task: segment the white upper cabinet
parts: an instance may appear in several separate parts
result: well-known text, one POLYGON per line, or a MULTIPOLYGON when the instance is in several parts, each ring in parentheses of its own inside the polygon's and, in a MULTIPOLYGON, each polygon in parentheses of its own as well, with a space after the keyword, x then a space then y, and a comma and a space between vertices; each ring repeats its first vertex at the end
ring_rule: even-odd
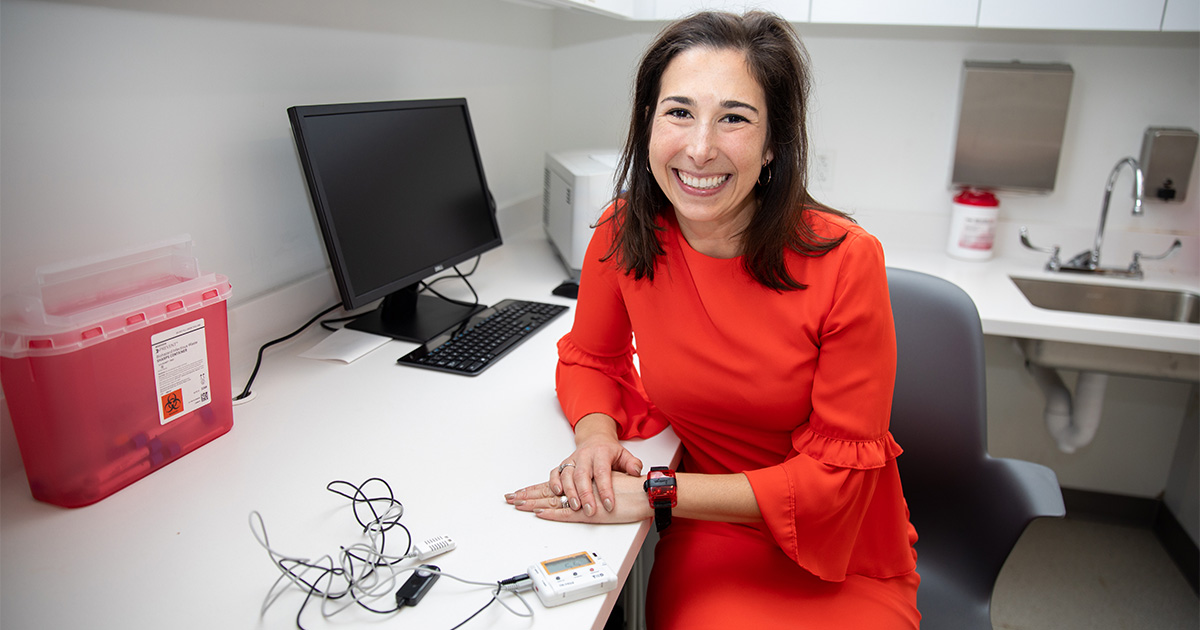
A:
POLYGON ((637 18, 635 5, 644 3, 636 0, 508 0, 518 4, 530 4, 551 7, 576 8, 608 16, 628 19, 637 18))
POLYGON ((1166 0, 980 0, 979 27, 1049 29, 1148 31, 1160 31, 1166 0))
POLYGON ((648 7, 652 6, 653 16, 637 16, 660 20, 673 20, 703 10, 721 10, 741 13, 753 9, 760 9, 773 12, 791 22, 807 22, 809 13, 809 0, 653 0, 638 0, 638 12, 643 12, 648 7))
POLYGON ((833 23, 899 25, 975 26, 980 0, 812 0, 811 19, 812 23, 833 23))
POLYGON ((516 3, 581 9, 613 17, 636 20, 674 20, 702 10, 725 10, 740 13, 753 8, 772 11, 793 22, 841 24, 944 26, 999 28, 1132 31, 1200 31, 1200 0, 508 0, 516 3))
POLYGON ((1200 31, 1200 0, 1167 0, 1162 25, 1162 31, 1200 31))

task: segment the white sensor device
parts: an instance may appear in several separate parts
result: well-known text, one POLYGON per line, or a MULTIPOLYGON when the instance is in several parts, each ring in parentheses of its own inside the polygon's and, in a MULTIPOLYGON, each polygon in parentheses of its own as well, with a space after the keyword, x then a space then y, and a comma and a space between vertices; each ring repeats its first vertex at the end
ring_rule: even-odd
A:
POLYGON ((442 534, 419 543, 414 544, 410 556, 415 556, 421 561, 443 554, 456 548, 456 543, 448 536, 442 534))
POLYGON ((616 588, 618 581, 616 573, 595 553, 583 551, 576 553, 540 562, 529 567, 527 572, 533 583, 534 590, 545 607, 552 607, 568 603, 610 591, 616 588))

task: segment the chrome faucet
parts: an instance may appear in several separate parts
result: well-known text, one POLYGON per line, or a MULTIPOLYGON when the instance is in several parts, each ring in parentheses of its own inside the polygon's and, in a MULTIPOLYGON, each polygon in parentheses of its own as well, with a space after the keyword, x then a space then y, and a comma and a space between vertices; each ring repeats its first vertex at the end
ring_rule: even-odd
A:
POLYGON ((1137 160, 1131 157, 1126 157, 1119 161, 1110 172, 1105 189, 1098 228, 1092 249, 1083 251, 1064 263, 1059 260, 1060 247, 1056 245, 1051 248, 1038 247, 1031 243, 1028 236, 1028 231, 1023 225, 1020 229, 1020 240, 1026 248, 1051 254, 1050 260, 1045 267, 1048 271, 1080 272, 1125 277, 1138 279, 1143 277, 1143 271, 1140 264, 1140 260, 1158 260, 1166 257, 1182 246, 1178 238, 1164 254, 1156 256, 1148 256, 1138 252, 1134 253, 1133 262, 1125 269, 1100 267, 1101 247, 1113 188, 1123 166, 1129 165, 1134 175, 1134 201, 1132 213, 1135 217, 1143 214, 1143 172, 1137 160))
POLYGON ((1121 170, 1122 166, 1129 165, 1134 175, 1134 204, 1132 210, 1133 216, 1139 216, 1143 214, 1143 173, 1138 161, 1131 157, 1126 157, 1118 162, 1111 171, 1106 184, 1098 228, 1092 249, 1081 253, 1072 258, 1062 265, 1062 270, 1095 271, 1099 269, 1102 242, 1113 188, 1121 170))

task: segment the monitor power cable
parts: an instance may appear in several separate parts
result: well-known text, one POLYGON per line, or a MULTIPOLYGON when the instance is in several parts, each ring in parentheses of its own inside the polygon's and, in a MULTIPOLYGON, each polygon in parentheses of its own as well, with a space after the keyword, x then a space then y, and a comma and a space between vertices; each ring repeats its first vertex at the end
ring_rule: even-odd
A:
POLYGON ((444 275, 427 282, 420 282, 422 290, 427 291, 432 294, 445 301, 464 306, 476 307, 480 304, 479 297, 473 286, 468 278, 475 273, 479 265, 479 261, 481 257, 476 257, 475 263, 470 271, 464 274, 457 266, 451 267, 456 275, 444 275), (473 295, 473 302, 468 302, 450 298, 433 289, 432 285, 438 282, 456 278, 460 278, 473 295))
MULTIPOLYGON (((476 256, 473 266, 468 272, 464 273, 456 266, 451 267, 456 275, 445 275, 434 279, 428 282, 420 282, 421 291, 427 291, 441 299, 458 305, 475 307, 480 304, 478 295, 468 278, 475 273, 479 266, 481 256, 476 256), (433 284, 444 280, 460 278, 466 285, 472 294, 475 302, 466 302, 447 297, 432 288, 433 284)), ((326 315, 343 306, 342 301, 320 312, 300 327, 287 335, 270 341, 264 344, 259 348, 256 361, 251 374, 242 392, 232 399, 235 405, 248 402, 254 398, 251 388, 261 367, 265 350, 270 347, 291 339, 300 334, 326 315)), ((353 320, 360 316, 356 314, 343 317, 321 321, 321 327, 332 332, 339 329, 329 324, 353 320)))
POLYGON ((321 318, 342 306, 341 301, 319 313, 299 328, 289 334, 266 343, 259 348, 255 365, 243 391, 238 395, 233 398, 233 402, 247 401, 252 397, 251 387, 260 369, 262 362, 265 350, 270 347, 291 339, 301 333, 321 318))

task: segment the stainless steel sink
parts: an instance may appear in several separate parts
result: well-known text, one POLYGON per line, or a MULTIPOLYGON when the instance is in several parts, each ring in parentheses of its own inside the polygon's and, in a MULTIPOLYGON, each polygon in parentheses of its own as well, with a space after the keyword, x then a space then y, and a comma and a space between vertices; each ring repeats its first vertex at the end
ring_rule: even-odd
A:
MULTIPOLYGON (((1178 291, 1010 277, 1033 306, 1052 310, 1200 324, 1200 294, 1188 291, 1178 291)), ((1017 345, 1029 361, 1049 367, 1102 372, 1123 375, 1173 380, 1200 381, 1200 355, 1183 353, 1124 348, 1043 340, 1017 339, 1017 345)))
POLYGON ((1200 324, 1200 295, 1194 292, 1092 284, 1012 277, 1013 281, 1029 301, 1037 307, 1053 310, 1200 324))

